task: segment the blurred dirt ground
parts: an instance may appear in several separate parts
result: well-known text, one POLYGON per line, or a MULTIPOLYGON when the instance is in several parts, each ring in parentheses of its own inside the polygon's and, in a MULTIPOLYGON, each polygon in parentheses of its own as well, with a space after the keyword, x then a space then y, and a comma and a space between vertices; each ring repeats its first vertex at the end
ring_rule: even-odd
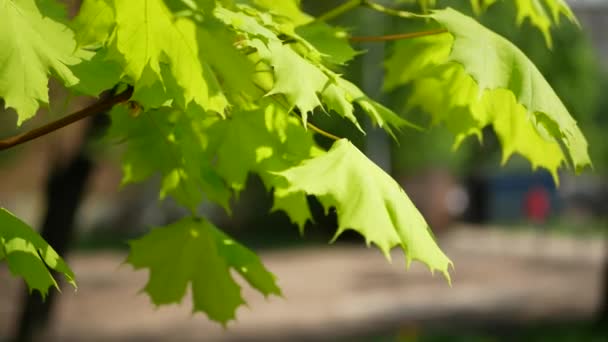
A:
MULTIPOLYGON (((401 252, 393 252, 393 263, 389 264, 377 250, 353 245, 324 246, 262 252, 265 263, 278 277, 285 298, 272 297, 267 300, 247 287, 243 290, 249 306, 238 310, 238 322, 230 323, 227 329, 208 321, 203 314, 191 315, 191 306, 187 297, 182 305, 155 309, 145 295, 136 293, 145 285, 147 275, 145 271, 134 273, 130 266, 121 264, 126 255, 115 252, 75 253, 68 259, 78 277, 79 287, 77 293, 64 286, 49 335, 44 341, 176 341, 187 340, 210 341, 261 341, 330 340, 397 330, 413 323, 457 324, 461 321, 489 322, 551 320, 582 320, 591 317, 599 301, 602 263, 604 259, 605 242, 599 239, 583 239, 490 229, 475 229, 461 227, 445 235, 440 243, 456 265, 451 289, 439 275, 432 276, 426 268, 415 262, 406 273, 401 252)), ((0 267, 0 340, 9 337, 17 316, 20 282, 9 276, 6 265, 0 267)))

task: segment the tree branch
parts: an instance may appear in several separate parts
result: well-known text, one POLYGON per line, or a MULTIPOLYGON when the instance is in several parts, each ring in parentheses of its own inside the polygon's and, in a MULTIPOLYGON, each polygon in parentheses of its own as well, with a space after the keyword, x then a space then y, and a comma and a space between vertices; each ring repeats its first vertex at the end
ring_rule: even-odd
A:
POLYGON ((85 118, 105 111, 111 108, 116 104, 127 101, 131 97, 134 89, 130 87, 120 94, 116 94, 100 100, 90 106, 68 115, 38 128, 10 137, 0 140, 0 151, 2 151, 32 140, 50 133, 69 125, 85 118))
POLYGON ((398 10, 384 6, 375 2, 368 0, 361 0, 361 6, 366 7, 378 12, 393 16, 409 19, 414 18, 418 18, 423 17, 422 15, 407 11, 398 10))
POLYGON ((352 42, 376 42, 387 41, 402 40, 416 38, 420 37, 440 34, 449 32, 445 29, 436 29, 434 30, 425 31, 419 32, 407 33, 386 35, 382 36, 355 36, 348 38, 352 42))

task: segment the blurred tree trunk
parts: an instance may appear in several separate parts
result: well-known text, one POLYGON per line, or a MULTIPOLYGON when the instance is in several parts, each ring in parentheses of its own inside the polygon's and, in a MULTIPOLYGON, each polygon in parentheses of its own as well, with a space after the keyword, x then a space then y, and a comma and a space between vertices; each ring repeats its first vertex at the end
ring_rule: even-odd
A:
MULTIPOLYGON (((108 116, 104 114, 99 114, 89 121, 83 141, 72 158, 62 163, 57 163, 53 166, 48 178, 46 188, 46 202, 47 208, 40 234, 64 259, 75 234, 75 218, 85 192, 87 183, 94 169, 94 165, 87 155, 86 148, 87 142, 107 126, 108 116)), ((53 309, 57 291, 51 290, 44 302, 38 292, 30 294, 26 289, 23 294, 23 304, 14 339, 19 342, 40 340, 41 335, 47 327, 53 309)), ((55 278, 61 279, 56 273, 55 278)))
MULTIPOLYGON (((604 267, 603 274, 603 289, 601 293, 602 297, 602 302, 600 305, 600 309, 598 313, 598 321, 599 327, 604 329, 608 331, 608 253, 605 253, 604 267)), ((604 248, 608 249, 608 242, 605 242, 606 247, 604 248)))

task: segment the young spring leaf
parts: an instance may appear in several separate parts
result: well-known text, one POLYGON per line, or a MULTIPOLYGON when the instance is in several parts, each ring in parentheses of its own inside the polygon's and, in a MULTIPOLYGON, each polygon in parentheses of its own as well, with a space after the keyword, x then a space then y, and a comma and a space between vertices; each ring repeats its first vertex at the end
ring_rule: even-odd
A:
MULTIPOLYGON (((412 125, 384 106, 370 99, 355 85, 330 70, 322 64, 321 58, 324 54, 316 50, 314 42, 307 42, 303 37, 297 36, 291 38, 303 46, 299 49, 293 48, 292 44, 283 44, 278 34, 294 34, 298 30, 286 29, 280 32, 276 26, 263 24, 262 14, 252 15, 248 13, 230 11, 219 6, 215 12, 216 17, 241 36, 248 37, 239 43, 255 49, 262 61, 267 64, 273 76, 272 86, 265 90, 268 95, 275 94, 284 95, 290 108, 298 108, 305 125, 309 113, 323 104, 325 109, 332 110, 351 121, 358 129, 362 130, 354 114, 353 103, 357 103, 372 120, 376 124, 384 129, 392 135, 394 129, 412 125), (308 52, 304 55, 300 53, 302 49, 308 52)), ((336 55, 331 58, 344 58, 345 56, 336 55)), ((324 51, 328 53, 334 53, 336 49, 324 51)))
POLYGON ((270 176, 269 172, 278 171, 297 164, 303 160, 313 156, 317 149, 312 137, 312 133, 304 129, 297 118, 290 115, 285 107, 271 98, 266 98, 261 107, 257 109, 248 111, 235 111, 228 120, 218 120, 208 128, 210 140, 210 154, 217 156, 215 167, 217 171, 226 181, 230 186, 238 192, 244 188, 247 175, 251 172, 257 173, 264 179, 270 176))
POLYGON ((401 42, 396 45, 395 52, 387 63, 388 73, 393 75, 386 82, 387 89, 415 80, 415 92, 410 102, 422 105, 434 115, 436 122, 446 121, 450 127, 458 136, 460 142, 465 135, 477 133, 486 125, 493 124, 502 142, 505 160, 515 151, 529 158, 534 166, 544 167, 557 178, 557 170, 560 165, 571 161, 577 171, 590 165, 586 141, 575 121, 542 75, 529 59, 513 44, 484 27, 471 18, 451 9, 435 11, 430 17, 445 27, 450 33, 442 35, 401 42), (403 58, 414 50, 419 56, 412 59, 403 58), (567 156, 559 148, 560 143, 564 145, 567 156))
POLYGON ((213 71, 204 58, 204 51, 200 50, 197 41, 196 25, 192 20, 185 18, 176 18, 162 0, 106 1, 89 0, 85 4, 85 10, 75 25, 83 32, 80 44, 100 44, 108 49, 108 57, 120 63, 129 82, 134 85, 134 96, 146 108, 159 106, 157 102, 146 103, 146 100, 158 98, 159 92, 171 93, 171 98, 184 109, 192 102, 206 110, 216 112, 223 115, 228 102, 213 71), (104 17, 97 21, 94 10, 104 17), (113 10, 113 14, 107 11, 108 4, 113 10))
POLYGON ((279 1, 273 0, 243 0, 243 2, 247 2, 266 10, 277 16, 286 18, 296 26, 306 24, 314 20, 314 18, 302 11, 299 5, 300 0, 283 0, 279 1))
POLYGON ((53 270, 62 274, 69 283, 76 288, 75 276, 73 272, 59 255, 33 229, 5 209, 0 208, 0 260, 5 259, 12 274, 18 276, 23 277, 29 288, 30 292, 36 290, 40 292, 42 298, 45 298, 50 287, 54 287, 59 289, 57 282, 53 277, 49 269, 53 270))
POLYGON ((569 19, 571 22, 578 23, 576 18, 571 10, 564 0, 514 0, 518 11, 517 18, 517 22, 520 26, 526 19, 530 20, 531 24, 539 29, 542 33, 548 46, 552 47, 552 39, 550 30, 553 23, 558 24, 562 15, 569 19))
POLYGON ((334 239, 347 229, 352 229, 362 234, 368 244, 373 243, 390 259, 389 250, 398 245, 404 250, 408 266, 414 259, 423 262, 433 271, 438 270, 450 281, 449 268, 451 262, 438 246, 427 223, 397 182, 371 161, 345 138, 336 142, 327 153, 304 162, 299 166, 278 173, 288 181, 287 192, 303 192, 316 196, 327 210, 335 206, 338 217, 338 229, 334 239))
POLYGON ((144 289, 156 305, 180 303, 190 285, 192 293, 193 312, 205 312, 210 319, 226 324, 230 320, 235 318, 236 309, 245 302, 241 295, 240 287, 234 280, 230 272, 231 269, 235 270, 253 287, 264 295, 282 295, 276 284, 274 275, 267 270, 255 254, 226 235, 206 220, 195 218, 185 218, 171 225, 154 229, 143 237, 130 243, 131 250, 127 260, 136 269, 149 269, 149 280, 144 289))
POLYGON ((39 108, 39 103, 48 104, 48 75, 52 72, 67 86, 75 85, 78 81, 68 66, 78 64, 81 60, 76 54, 76 45, 73 32, 61 23, 45 16, 41 12, 46 8, 38 8, 42 4, 50 5, 50 2, 42 2, 31 0, 0 0, 0 98, 4 99, 5 106, 14 108, 18 115, 18 125, 33 116, 39 108))
POLYGON ((432 17, 448 29, 455 39, 449 59, 463 65, 467 73, 475 79, 481 91, 488 89, 507 89, 511 91, 519 104, 523 105, 529 113, 534 114, 530 119, 539 131, 545 131, 553 137, 563 142, 569 152, 575 167, 577 171, 591 164, 587 151, 587 143, 576 123, 559 98, 537 68, 517 47, 507 40, 484 27, 471 18, 451 9, 435 12, 432 17), (477 50, 474 54, 471 49, 477 50))
MULTIPOLYGON (((518 25, 522 25, 527 20, 543 34, 546 43, 548 47, 552 47, 552 41, 551 30, 552 26, 559 24, 562 15, 574 23, 579 24, 571 9, 564 0, 507 0, 513 2, 517 9, 517 16, 516 20, 518 25)), ((470 0, 474 12, 478 14, 496 3, 498 0, 470 0)))
POLYGON ((110 0, 84 0, 78 13, 72 24, 75 32, 78 45, 83 46, 94 46, 106 43, 115 25, 115 17, 113 8, 110 0))
POLYGON ((360 53, 353 49, 348 40, 347 34, 344 30, 330 26, 323 22, 314 22, 303 26, 296 27, 296 33, 315 47, 322 55, 324 61, 331 65, 345 65, 360 53))
POLYGON ((229 210, 230 191, 222 179, 211 166, 211 157, 206 153, 207 143, 207 129, 213 119, 197 111, 181 113, 167 108, 152 110, 140 114, 136 117, 130 116, 126 107, 117 107, 111 112, 113 124, 108 135, 110 140, 125 140, 127 147, 122 160, 123 176, 123 184, 142 181, 159 172, 162 177, 161 198, 171 195, 181 204, 194 211, 205 197, 229 210))

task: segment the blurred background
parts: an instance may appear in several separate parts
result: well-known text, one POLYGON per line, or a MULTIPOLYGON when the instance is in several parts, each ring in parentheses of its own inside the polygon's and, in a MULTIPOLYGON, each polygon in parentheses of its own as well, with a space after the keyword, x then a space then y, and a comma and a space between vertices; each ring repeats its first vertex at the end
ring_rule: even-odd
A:
MULTIPOLYGON (((227 330, 199 315, 192 316, 188 297, 181 306, 154 308, 145 295, 137 293, 146 282, 147 272, 136 272, 124 264, 128 240, 184 215, 171 201, 157 203, 157 180, 120 188, 119 146, 102 147, 97 141, 107 123, 102 119, 80 123, 0 154, 0 204, 41 230, 51 245, 65 253, 80 282, 77 293, 68 288, 42 305, 36 296, 27 296, 22 282, 11 277, 4 263, 0 265, 0 340, 87 340, 328 341, 608 341, 608 95, 608 0, 570 0, 583 29, 565 21, 553 31, 554 47, 549 51, 540 32, 526 23, 516 27, 513 2, 500 2, 479 18, 482 23, 514 42, 540 69, 577 121, 589 142, 594 168, 576 177, 570 170, 563 170, 559 188, 545 171, 532 172, 529 162, 515 156, 502 168, 500 164, 500 146, 492 131, 484 132, 484 145, 470 139, 454 152, 451 148, 454 138, 442 127, 430 127, 428 132, 407 131, 395 142, 374 128, 365 138, 343 121, 323 115, 313 117, 314 123, 337 135, 348 137, 397 179, 430 223, 442 247, 456 265, 452 287, 417 263, 406 272, 401 252, 394 252, 392 265, 375 249, 368 249, 357 234, 344 234, 332 247, 327 244, 336 227, 336 217, 324 216, 314 199, 309 199, 315 218, 302 238, 283 213, 268 214, 273 201, 257 177, 251 176, 246 190, 235 204, 232 218, 211 204, 201 209, 212 221, 261 255, 269 269, 277 275, 285 297, 266 299, 244 287, 249 306, 239 309, 237 322, 230 323, 227 330)), ((429 122, 425 114, 405 110, 408 89, 391 94, 381 93, 383 57, 390 52, 390 44, 357 45, 357 49, 369 51, 348 66, 348 71, 367 93, 423 126, 429 122)), ((356 35, 375 35, 416 30, 409 23, 359 9, 336 21, 356 35)), ((51 107, 21 129, 36 127, 87 104, 87 99, 71 99, 64 90, 51 83, 51 107)), ((316 15, 338 5, 340 1, 303 0, 304 9, 316 15)), ((0 115, 0 137, 15 134, 15 115, 0 115)), ((439 1, 471 14, 467 1, 439 1)), ((66 1, 73 14, 79 1, 66 1)), ((318 143, 327 146, 332 143, 321 137, 318 143)))

